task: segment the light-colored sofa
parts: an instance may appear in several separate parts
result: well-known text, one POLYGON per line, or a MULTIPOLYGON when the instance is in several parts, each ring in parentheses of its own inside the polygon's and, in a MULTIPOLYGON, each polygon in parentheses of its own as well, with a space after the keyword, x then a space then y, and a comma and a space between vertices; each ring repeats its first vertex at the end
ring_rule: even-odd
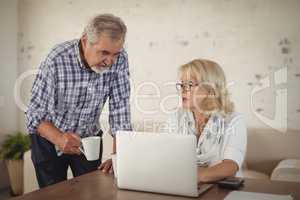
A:
MULTIPOLYGON (((247 178, 266 179, 293 181, 299 181, 296 176, 300 177, 300 131, 290 131, 283 133, 272 130, 248 129, 248 141, 246 159, 243 168, 243 176, 247 178), (295 159, 291 162, 293 169, 281 169, 282 167, 286 167, 286 162, 279 162, 287 159, 295 159)), ((38 189, 35 173, 30 156, 30 151, 25 153, 24 160, 24 194, 32 191, 38 189)), ((160 129, 161 124, 151 122, 151 124, 140 124, 138 123, 134 124, 134 130, 139 131, 154 132, 160 129)), ((103 138, 104 144, 103 160, 107 159, 110 154, 112 146, 112 137, 108 134, 104 134, 103 138)), ((72 178, 72 174, 70 170, 68 172, 68 178, 72 178)))

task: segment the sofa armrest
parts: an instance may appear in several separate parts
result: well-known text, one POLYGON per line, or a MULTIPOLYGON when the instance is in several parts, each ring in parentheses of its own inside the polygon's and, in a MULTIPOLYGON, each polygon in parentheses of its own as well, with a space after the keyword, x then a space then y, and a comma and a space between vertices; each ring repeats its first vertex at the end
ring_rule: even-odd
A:
POLYGON ((287 160, 282 160, 276 167, 273 171, 271 176, 271 180, 288 181, 296 182, 300 182, 300 160, 294 159, 285 159, 287 160))
POLYGON ((247 169, 242 169, 242 172, 236 176, 244 178, 257 179, 270 180, 270 178, 267 174, 253 170, 247 169))

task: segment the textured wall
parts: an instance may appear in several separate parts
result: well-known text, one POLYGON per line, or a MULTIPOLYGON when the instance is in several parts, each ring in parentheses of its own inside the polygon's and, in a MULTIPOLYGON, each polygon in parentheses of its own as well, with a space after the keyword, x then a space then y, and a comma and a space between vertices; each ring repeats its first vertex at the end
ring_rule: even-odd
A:
MULTIPOLYGON (((113 13, 123 18, 129 29, 126 45, 130 60, 130 69, 133 81, 132 104, 133 120, 147 119, 164 120, 166 116, 165 112, 177 105, 176 91, 172 83, 177 80, 177 69, 179 65, 198 57, 212 59, 218 62, 224 68, 232 95, 238 111, 246 114, 249 127, 270 127, 283 130, 287 127, 293 129, 300 129, 300 108, 299 93, 297 87, 300 81, 300 23, 300 1, 296 0, 241 0, 156 0, 152 1, 130 0, 125 1, 113 0, 108 1, 100 0, 24 0, 20 1, 19 64, 21 72, 36 68, 49 51, 52 46, 63 41, 80 37, 85 22, 93 15, 99 13, 113 13)), ((22 99, 27 103, 32 80, 32 78, 26 78, 22 87, 22 99)), ((23 127, 24 115, 20 114, 21 127, 23 127)))
POLYGON ((13 93, 14 85, 17 75, 17 33, 18 29, 17 18, 17 0, 8 1, 4 0, 0 0, 0 39, 0 103, 0 140, 2 135, 3 134, 17 130, 17 108, 14 102, 14 98, 13 93))
MULTIPOLYGON (((17 16, 17 0, 0 0, 0 54, 0 144, 2 143, 3 139, 6 134, 12 133, 18 129, 18 116, 17 107, 14 103, 13 91, 14 85, 17 75, 17 33, 18 29, 17 16)), ((0 188, 7 187, 9 183, 4 162, 0 161, 0 188)))

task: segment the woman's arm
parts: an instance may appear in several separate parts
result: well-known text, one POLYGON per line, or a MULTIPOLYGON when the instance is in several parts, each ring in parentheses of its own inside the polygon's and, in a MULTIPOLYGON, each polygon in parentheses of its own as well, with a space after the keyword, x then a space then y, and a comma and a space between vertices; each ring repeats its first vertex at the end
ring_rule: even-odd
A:
POLYGON ((207 182, 211 182, 223 179, 227 177, 230 177, 235 175, 239 168, 237 164, 232 160, 231 160, 225 159, 227 160, 224 160, 220 163, 216 165, 207 168, 199 167, 198 168, 198 182, 202 182, 203 183, 207 182))
POLYGON ((228 125, 225 131, 225 145, 222 158, 222 162, 216 165, 206 168, 198 168, 198 182, 211 182, 220 180, 229 177, 234 176, 239 169, 242 165, 246 153, 247 139, 247 133, 246 124, 243 115, 237 113, 232 119, 228 125))

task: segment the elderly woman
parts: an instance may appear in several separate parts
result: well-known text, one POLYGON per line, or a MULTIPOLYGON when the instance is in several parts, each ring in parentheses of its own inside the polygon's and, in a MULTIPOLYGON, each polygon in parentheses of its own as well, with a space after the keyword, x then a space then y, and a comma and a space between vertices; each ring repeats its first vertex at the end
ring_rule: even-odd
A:
POLYGON ((221 67, 216 63, 210 60, 196 59, 180 67, 179 71, 180 81, 176 86, 181 95, 182 107, 172 113, 167 122, 165 131, 170 133, 187 134, 191 134, 197 136, 197 146, 198 182, 210 182, 220 180, 227 177, 235 176, 240 170, 245 156, 247 139, 246 125, 242 115, 234 112, 234 105, 230 100, 226 85, 225 75, 221 67))

